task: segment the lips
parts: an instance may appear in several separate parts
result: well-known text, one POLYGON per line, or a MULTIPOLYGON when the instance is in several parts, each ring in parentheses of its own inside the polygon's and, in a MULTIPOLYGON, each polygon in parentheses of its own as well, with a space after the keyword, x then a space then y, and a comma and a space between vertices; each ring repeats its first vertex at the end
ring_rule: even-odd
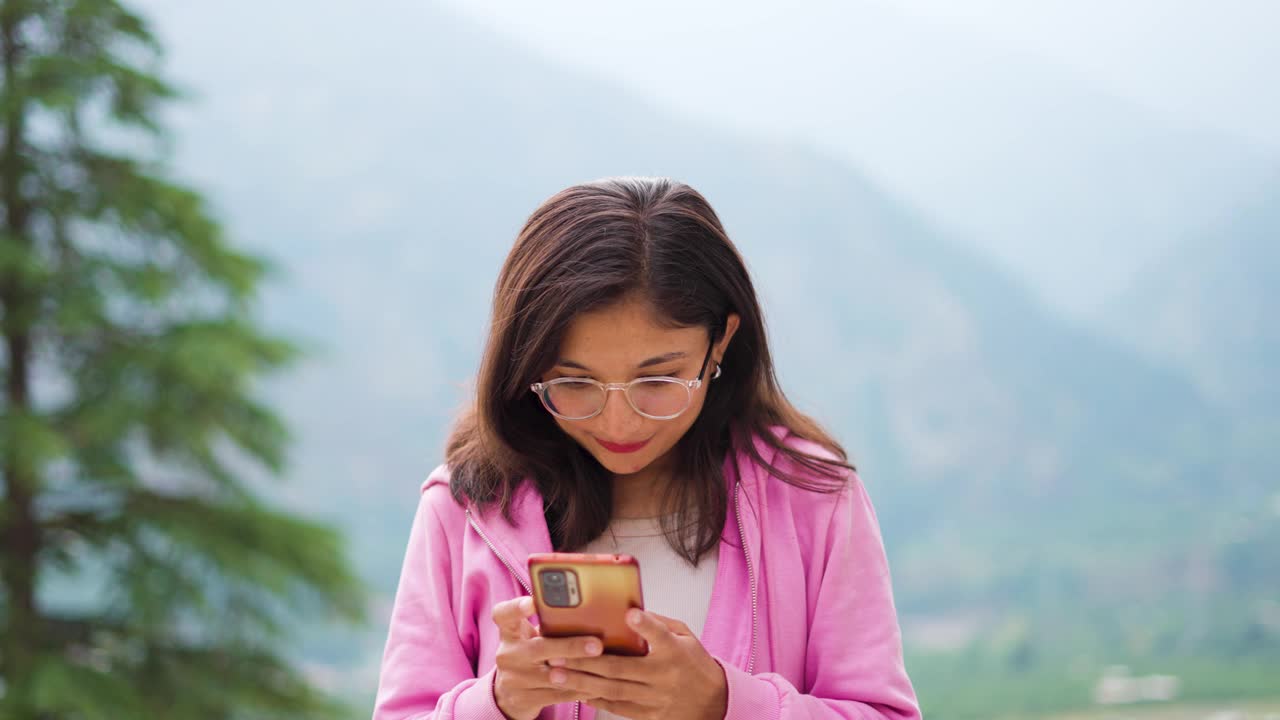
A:
POLYGON ((649 441, 648 439, 634 443, 614 443, 595 438, 600 445, 610 452, 622 454, 635 452, 641 449, 647 445, 649 441))

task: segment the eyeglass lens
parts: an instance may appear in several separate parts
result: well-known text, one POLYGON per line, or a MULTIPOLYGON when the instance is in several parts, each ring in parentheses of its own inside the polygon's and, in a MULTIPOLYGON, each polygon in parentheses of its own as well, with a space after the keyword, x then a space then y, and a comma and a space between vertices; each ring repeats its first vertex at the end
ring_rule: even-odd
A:
MULTIPOLYGON (((666 417, 678 414, 688 407, 691 393, 685 384, 667 380, 655 379, 638 381, 629 386, 627 393, 633 408, 642 414, 657 417, 666 417)), ((543 392, 544 401, 552 411, 566 418, 583 418, 591 416, 602 410, 606 401, 607 391, 592 382, 581 381, 550 384, 543 392)))

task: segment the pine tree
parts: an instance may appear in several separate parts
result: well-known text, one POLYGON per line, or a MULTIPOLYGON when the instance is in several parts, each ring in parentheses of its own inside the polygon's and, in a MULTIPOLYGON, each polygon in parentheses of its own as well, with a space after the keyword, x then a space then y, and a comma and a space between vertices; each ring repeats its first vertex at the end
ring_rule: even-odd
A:
POLYGON ((157 111, 177 93, 157 75, 161 51, 143 19, 112 0, 0 0, 0 335, 0 494, 0 717, 11 719, 329 717, 341 712, 335 702, 311 686, 283 645, 297 616, 357 621, 363 614, 363 595, 336 531, 267 506, 247 475, 281 476, 288 437, 282 421, 256 396, 263 378, 297 359, 296 345, 266 333, 253 318, 256 291, 270 269, 264 261, 231 247, 200 195, 170 178, 157 111))

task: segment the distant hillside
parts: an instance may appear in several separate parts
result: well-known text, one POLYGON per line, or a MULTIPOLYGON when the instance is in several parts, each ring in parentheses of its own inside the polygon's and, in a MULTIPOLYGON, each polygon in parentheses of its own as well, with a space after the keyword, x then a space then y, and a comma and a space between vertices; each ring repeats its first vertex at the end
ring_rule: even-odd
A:
POLYGON ((1280 274, 1280 173, 1277 178, 1210 228, 1196 230, 1177 247, 1149 267, 1134 285, 1110 304, 1102 322, 1118 337, 1127 340, 1154 360, 1174 366, 1194 379, 1208 398, 1235 411, 1266 414, 1280 420, 1280 274))
MULTIPOLYGON (((1099 321, 1117 340, 1135 348, 1153 362, 1169 367, 1194 380, 1201 392, 1229 421, 1230 438, 1213 469, 1214 491, 1222 495, 1235 495, 1234 504, 1243 509, 1234 534, 1236 540, 1271 536, 1270 555, 1280 543, 1280 488, 1276 482, 1280 456, 1280 284, 1280 172, 1272 182, 1214 226, 1189 233, 1184 242, 1146 270, 1136 284, 1113 301, 1099 321)), ((1269 566, 1265 591, 1280 597, 1280 565, 1269 566)))
MULTIPOLYGON (((1015 51, 1004 38, 943 19, 969 14, 944 3, 905 3, 876 0, 734 5, 655 0, 644 9, 565 1, 544 12, 540 5, 516 6, 486 17, 515 43, 528 43, 553 56, 571 58, 601 75, 692 115, 723 124, 798 137, 839 153, 913 204, 963 232, 962 244, 982 251, 1029 282, 1036 295, 1082 318, 1129 281, 1135 271, 1168 249, 1183 229, 1212 222, 1261 182, 1278 161, 1274 149, 1196 123, 1196 113, 1163 114, 1123 94, 1099 89, 1094 78, 1057 65, 1038 52, 1015 51), (662 52, 650 52, 660 38, 662 52)), ((1050 22, 1056 14, 1090 18, 1099 48, 1123 37, 1113 20, 1151 14, 1150 9, 1048 8, 1037 2, 1034 9, 1012 6, 973 12, 1005 30, 1050 22)), ((1104 75, 1110 81, 1149 60, 1140 49, 1169 36, 1189 15, 1229 13, 1170 6, 1161 10, 1159 27, 1127 49, 1126 62, 1104 75)), ((1276 56, 1244 38, 1242 53, 1258 52, 1251 71, 1222 83, 1265 85, 1267 61, 1276 56)), ((1207 58, 1198 64, 1188 56, 1185 67, 1196 70, 1173 86, 1202 84, 1231 64, 1231 58, 1207 58)), ((477 16, 500 3, 452 2, 477 16)), ((1215 42, 1230 42, 1207 27, 1202 53, 1215 42)), ((1234 15, 1267 15, 1255 8, 1234 15)))

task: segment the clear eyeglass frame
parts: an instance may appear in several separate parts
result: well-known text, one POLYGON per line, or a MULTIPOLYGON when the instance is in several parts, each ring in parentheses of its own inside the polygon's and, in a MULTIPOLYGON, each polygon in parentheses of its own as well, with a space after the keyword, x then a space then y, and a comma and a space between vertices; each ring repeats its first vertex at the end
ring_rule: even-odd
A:
MULTIPOLYGON (((708 347, 708 352, 698 376, 691 380, 668 376, 640 377, 625 383, 603 383, 591 378, 566 377, 543 382, 534 383, 529 387, 537 396, 546 410, 556 417, 570 421, 581 421, 590 419, 600 414, 606 408, 608 392, 617 390, 623 392, 631 408, 637 413, 646 418, 658 420, 671 420, 683 414, 692 404, 693 391, 699 389, 702 385, 707 362, 710 358, 712 347, 708 347), (557 411, 547 397, 550 388, 556 385, 569 383, 591 385, 600 389, 603 399, 595 412, 582 416, 567 416, 557 411), (638 407, 631 394, 631 388, 646 383, 669 383, 683 387, 686 392, 686 400, 680 411, 667 415, 655 415, 645 412, 638 407)), ((718 363, 712 379, 718 378, 722 372, 718 363)))

